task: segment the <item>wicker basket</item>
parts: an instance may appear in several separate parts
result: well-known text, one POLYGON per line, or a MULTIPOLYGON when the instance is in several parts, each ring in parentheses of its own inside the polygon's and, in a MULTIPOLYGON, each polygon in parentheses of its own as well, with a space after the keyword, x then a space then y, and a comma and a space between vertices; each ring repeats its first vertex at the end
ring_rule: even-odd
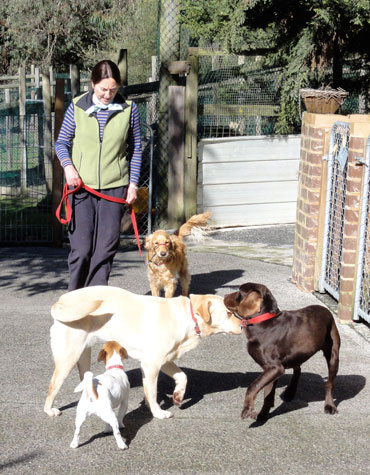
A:
POLYGON ((300 92, 301 96, 303 99, 307 112, 315 113, 330 114, 334 114, 339 108, 343 103, 345 99, 349 93, 341 88, 336 89, 301 89, 300 92))

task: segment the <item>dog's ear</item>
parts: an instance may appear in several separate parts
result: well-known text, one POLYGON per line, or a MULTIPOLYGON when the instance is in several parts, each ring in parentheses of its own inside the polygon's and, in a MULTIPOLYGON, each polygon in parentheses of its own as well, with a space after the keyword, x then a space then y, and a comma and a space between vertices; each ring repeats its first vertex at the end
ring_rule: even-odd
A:
POLYGON ((278 307, 277 302, 275 298, 267 287, 263 286, 264 288, 262 294, 263 300, 261 308, 261 312, 277 313, 281 312, 280 311, 278 307))
MULTIPOLYGON (((246 294, 245 294, 240 303, 238 313, 244 317, 250 316, 260 312, 262 308, 263 298, 260 292, 256 290, 251 290, 246 294)), ((243 295, 241 292, 238 293, 243 295)))
POLYGON ((172 251, 176 251, 177 253, 184 254, 186 253, 186 246, 182 239, 179 237, 175 235, 171 235, 170 238, 170 248, 172 251))
POLYGON ((174 251, 178 249, 179 245, 179 240, 178 236, 174 234, 175 235, 170 235, 170 244, 169 248, 174 251))
POLYGON ((128 359, 128 354, 125 348, 121 347, 120 352, 119 350, 120 356, 124 359, 128 359))
POLYGON ((146 250, 150 250, 152 246, 152 237, 153 235, 152 234, 150 235, 145 238, 145 242, 144 246, 146 250))
POLYGON ((98 362, 103 361, 105 361, 107 353, 106 352, 103 348, 99 353, 98 356, 98 362))
POLYGON ((199 314, 201 316, 205 323, 209 323, 211 319, 211 315, 210 310, 211 302, 203 295, 198 295, 190 294, 190 298, 193 305, 194 312, 195 314, 199 314))

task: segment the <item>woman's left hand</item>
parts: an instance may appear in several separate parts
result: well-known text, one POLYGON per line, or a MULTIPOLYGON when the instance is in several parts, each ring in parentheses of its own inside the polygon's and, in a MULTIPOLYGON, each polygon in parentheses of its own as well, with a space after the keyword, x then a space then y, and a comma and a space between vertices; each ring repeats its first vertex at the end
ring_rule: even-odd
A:
POLYGON ((126 200, 128 204, 130 204, 134 203, 137 198, 137 186, 133 184, 130 183, 128 188, 126 200))

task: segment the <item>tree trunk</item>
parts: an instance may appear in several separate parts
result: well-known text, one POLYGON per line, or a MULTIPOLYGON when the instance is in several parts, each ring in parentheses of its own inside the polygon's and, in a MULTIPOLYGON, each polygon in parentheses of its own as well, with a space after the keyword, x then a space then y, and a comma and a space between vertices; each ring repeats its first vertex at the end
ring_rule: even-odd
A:
POLYGON ((341 86, 342 85, 343 77, 343 69, 342 56, 339 45, 339 39, 337 35, 335 35, 333 45, 333 88, 337 88, 341 86))

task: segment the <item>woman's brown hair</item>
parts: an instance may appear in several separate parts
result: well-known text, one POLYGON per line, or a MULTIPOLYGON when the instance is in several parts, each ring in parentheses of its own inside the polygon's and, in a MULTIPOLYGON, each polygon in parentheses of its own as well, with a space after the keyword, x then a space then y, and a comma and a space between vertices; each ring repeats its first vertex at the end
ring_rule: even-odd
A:
POLYGON ((121 83, 121 79, 119 70, 116 64, 109 60, 102 60, 93 67, 90 78, 93 84, 97 84, 102 80, 108 78, 113 78, 119 86, 121 83))

